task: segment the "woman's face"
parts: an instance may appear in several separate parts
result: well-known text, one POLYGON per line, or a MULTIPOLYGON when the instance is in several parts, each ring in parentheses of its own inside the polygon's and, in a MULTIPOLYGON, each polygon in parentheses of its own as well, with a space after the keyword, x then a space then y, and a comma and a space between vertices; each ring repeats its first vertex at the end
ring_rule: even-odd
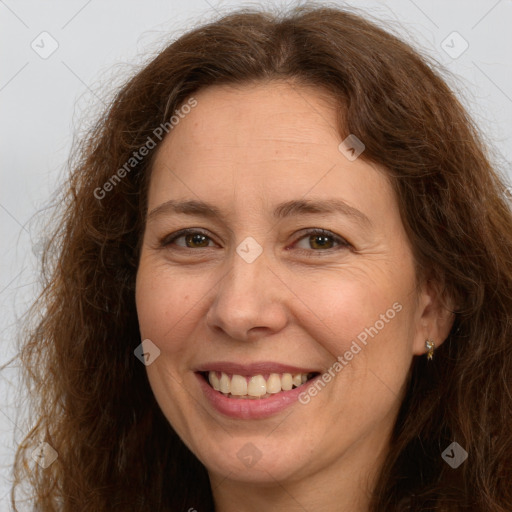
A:
POLYGON ((206 466, 212 480, 231 479, 248 482, 295 481, 350 466, 353 475, 363 474, 383 456, 403 395, 413 355, 424 353, 425 338, 431 337, 439 344, 441 324, 434 320, 434 300, 429 287, 416 288, 412 255, 390 184, 382 170, 339 148, 334 105, 318 90, 280 82, 239 87, 215 86, 196 94, 197 105, 178 122, 159 148, 149 187, 147 222, 137 278, 136 299, 142 339, 158 354, 146 368, 150 384, 163 413, 186 444, 206 466))

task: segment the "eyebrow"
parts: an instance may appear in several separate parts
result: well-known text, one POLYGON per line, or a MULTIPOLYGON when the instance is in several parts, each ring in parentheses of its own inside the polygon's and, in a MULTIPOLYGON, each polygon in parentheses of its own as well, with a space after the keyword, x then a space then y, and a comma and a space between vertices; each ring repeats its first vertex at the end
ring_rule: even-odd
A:
MULTIPOLYGON (((312 214, 331 214, 336 213, 341 214, 352 219, 358 223, 366 227, 372 227, 372 222, 365 214, 341 200, 332 198, 323 200, 308 200, 304 199, 288 201, 278 204, 274 210, 273 214, 276 219, 281 219, 293 216, 312 214)), ((182 214, 198 216, 215 219, 223 219, 227 216, 220 209, 209 203, 198 200, 169 200, 153 209, 148 215, 148 222, 162 215, 182 214)))

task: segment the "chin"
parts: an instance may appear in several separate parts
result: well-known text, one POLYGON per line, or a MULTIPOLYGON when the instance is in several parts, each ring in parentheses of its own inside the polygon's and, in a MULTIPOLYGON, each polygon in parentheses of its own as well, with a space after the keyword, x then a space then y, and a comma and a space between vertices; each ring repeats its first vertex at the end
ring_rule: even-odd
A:
POLYGON ((218 443, 214 446, 203 449, 197 455, 205 466, 211 476, 230 479, 248 483, 263 484, 271 483, 275 485, 276 481, 292 480, 306 476, 307 463, 297 454, 305 452, 302 443, 297 443, 296 450, 292 445, 283 450, 283 444, 277 441, 272 442, 268 439, 246 437, 242 439, 233 437, 228 439, 223 443, 218 443))

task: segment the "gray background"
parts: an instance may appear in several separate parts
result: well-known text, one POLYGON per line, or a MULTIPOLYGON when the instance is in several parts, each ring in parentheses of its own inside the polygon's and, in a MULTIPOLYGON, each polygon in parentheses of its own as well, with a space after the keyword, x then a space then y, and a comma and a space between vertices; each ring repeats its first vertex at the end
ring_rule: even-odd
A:
MULTIPOLYGON (((97 0, 35 1, 0 0, 0 63, 0 152, 1 156, 0 221, 0 276, 1 346, 0 365, 7 365, 0 373, 0 512, 11 510, 8 499, 14 450, 30 427, 23 391, 19 390, 18 381, 16 337, 21 318, 38 290, 38 256, 45 239, 40 223, 51 210, 52 195, 65 175, 65 166, 73 138, 90 124, 105 102, 113 84, 119 84, 168 41, 215 14, 225 12, 236 6, 290 5, 290 2, 254 2, 248 3, 206 0, 169 1, 97 0), (48 55, 54 45, 57 50, 48 55)), ((510 54, 512 47, 512 0, 376 0, 368 1, 331 2, 361 8, 447 67, 449 82, 473 115, 491 147, 496 164, 504 174, 512 175, 512 61, 510 54)))

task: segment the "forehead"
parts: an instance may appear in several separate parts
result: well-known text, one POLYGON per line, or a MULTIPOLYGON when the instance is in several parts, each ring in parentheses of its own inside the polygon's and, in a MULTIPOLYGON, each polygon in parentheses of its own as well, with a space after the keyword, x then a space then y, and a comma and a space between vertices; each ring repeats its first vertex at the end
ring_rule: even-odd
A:
POLYGON ((335 143, 338 137, 335 117, 336 107, 334 98, 321 89, 280 81, 275 82, 260 82, 236 86, 226 85, 209 87, 194 95, 198 104, 173 130, 168 138, 174 139, 174 145, 189 145, 194 144, 202 147, 220 144, 224 147, 250 147, 256 151, 263 141, 267 145, 306 144, 324 144, 335 143), (326 132, 330 133, 330 140, 325 139, 326 132))
POLYGON ((224 202, 233 202, 235 197, 248 203, 256 197, 265 202, 285 201, 309 194, 318 197, 326 194, 339 196, 343 191, 348 202, 355 199, 354 190, 361 189, 371 194, 371 183, 388 201, 392 200, 385 174, 361 159, 350 162, 339 152, 338 112, 335 99, 323 90, 285 82, 263 82, 238 86, 215 86, 204 89, 194 95, 197 105, 179 121, 160 146, 154 164, 150 188, 150 202, 154 204, 169 200, 169 196, 206 199, 213 196, 224 202))

